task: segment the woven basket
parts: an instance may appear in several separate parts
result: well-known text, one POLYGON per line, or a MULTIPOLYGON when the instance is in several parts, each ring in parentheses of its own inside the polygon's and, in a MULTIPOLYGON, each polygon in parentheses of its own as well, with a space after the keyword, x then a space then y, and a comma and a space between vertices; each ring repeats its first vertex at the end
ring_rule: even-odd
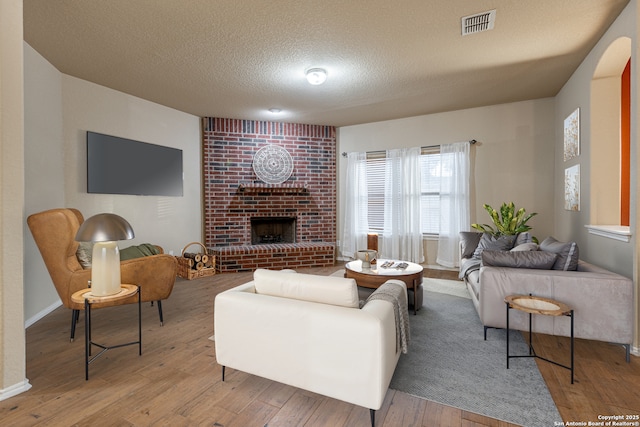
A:
POLYGON ((177 275, 182 278, 189 280, 215 275, 215 256, 210 255, 205 245, 199 242, 191 242, 182 249, 181 256, 177 257, 178 265, 177 275), (205 267, 200 270, 195 269, 190 266, 190 259, 183 256, 187 249, 193 245, 200 245, 203 254, 208 256, 209 259, 205 267))

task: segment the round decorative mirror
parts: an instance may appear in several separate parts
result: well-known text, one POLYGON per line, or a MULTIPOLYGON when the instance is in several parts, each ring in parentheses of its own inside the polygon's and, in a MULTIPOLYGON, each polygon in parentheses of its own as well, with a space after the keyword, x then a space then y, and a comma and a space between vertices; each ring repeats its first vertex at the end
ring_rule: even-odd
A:
POLYGON ((293 161, 291 156, 287 150, 277 145, 269 144, 258 150, 254 156, 253 161, 253 169, 259 179, 268 184, 280 184, 285 182, 291 175, 293 171, 293 161))

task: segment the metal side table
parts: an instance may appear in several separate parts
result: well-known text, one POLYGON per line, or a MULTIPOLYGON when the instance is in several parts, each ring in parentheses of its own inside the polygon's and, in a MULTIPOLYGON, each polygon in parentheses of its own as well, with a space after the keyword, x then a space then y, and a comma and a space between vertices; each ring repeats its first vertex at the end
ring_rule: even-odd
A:
POLYGON ((138 344, 140 356, 142 353, 141 302, 140 295, 140 287, 136 285, 126 284, 122 284, 119 292, 113 295, 105 296, 96 296, 91 294, 91 288, 86 288, 74 293, 71 298, 75 303, 84 303, 85 315, 85 379, 89 380, 89 364, 108 350, 138 344), (93 342, 91 336, 91 306, 97 304, 109 306, 118 305, 123 300, 130 298, 137 294, 138 316, 138 340, 121 344, 109 346, 93 342), (93 345, 102 349, 95 356, 91 357, 91 351, 93 345))
POLYGON ((506 305, 506 339, 507 361, 507 369, 509 369, 509 361, 511 358, 532 357, 540 359, 570 370, 571 374, 571 384, 574 384, 574 311, 570 307, 563 303, 548 298, 538 297, 530 295, 510 295, 504 298, 506 305), (570 353, 571 359, 570 366, 563 365, 555 361, 547 359, 536 354, 532 344, 532 314, 552 316, 567 316, 571 318, 570 335, 570 353), (509 355, 509 313, 512 308, 529 314, 529 355, 509 355))

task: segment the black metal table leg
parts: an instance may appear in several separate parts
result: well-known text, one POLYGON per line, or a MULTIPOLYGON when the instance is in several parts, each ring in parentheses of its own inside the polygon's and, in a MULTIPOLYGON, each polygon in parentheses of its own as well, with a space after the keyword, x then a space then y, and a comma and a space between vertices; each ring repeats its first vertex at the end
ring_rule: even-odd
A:
POLYGON ((89 380, 89 367, 90 345, 90 306, 89 302, 86 298, 84 303, 85 309, 85 380, 89 380))
POLYGON ((571 336, 570 340, 571 354, 571 384, 575 383, 574 382, 574 310, 571 310, 570 312, 571 336))
POLYGON ((91 296, 89 288, 78 291, 72 295, 72 301, 79 303, 83 300, 85 312, 85 380, 89 380, 89 367, 90 363, 107 351, 112 349, 138 344, 139 355, 142 355, 142 337, 141 300, 140 285, 122 285, 123 293, 113 296, 99 297, 91 296), (111 298, 111 300, 129 298, 137 293, 138 317, 138 340, 116 345, 108 346, 93 342, 92 338, 91 311, 92 302, 99 303, 111 298), (92 357, 92 349, 93 345, 101 349, 96 355, 92 357))
POLYGON ((509 358, 510 360, 509 351, 509 315, 510 305, 507 301, 506 306, 506 351, 507 355, 506 362, 506 368, 509 369, 509 358))
MULTIPOLYGON (((509 296, 505 298, 506 310, 506 337, 507 369, 509 369, 509 362, 510 358, 519 358, 532 357, 540 359, 571 371, 571 384, 574 384, 574 310, 570 309, 564 304, 565 311, 553 310, 548 310, 545 312, 535 311, 539 315, 550 315, 555 316, 562 315, 570 317, 570 355, 571 361, 569 366, 561 364, 557 362, 538 355, 536 353, 532 343, 532 312, 527 310, 527 308, 514 303, 515 307, 512 306, 509 300, 514 301, 515 298, 520 296, 509 296), (510 355, 509 350, 509 333, 510 329, 509 320, 509 312, 512 307, 522 311, 527 311, 529 316, 529 352, 525 355, 510 355)), ((532 297, 534 299, 545 300, 540 297, 532 297)), ((530 293, 529 298, 533 296, 530 293)), ((548 299, 546 301, 554 301, 548 299)))
POLYGON ((141 298, 140 287, 138 284, 137 288, 138 304, 138 329, 139 335, 138 339, 139 349, 139 355, 142 355, 142 341, 141 337, 142 335, 141 314, 141 298))

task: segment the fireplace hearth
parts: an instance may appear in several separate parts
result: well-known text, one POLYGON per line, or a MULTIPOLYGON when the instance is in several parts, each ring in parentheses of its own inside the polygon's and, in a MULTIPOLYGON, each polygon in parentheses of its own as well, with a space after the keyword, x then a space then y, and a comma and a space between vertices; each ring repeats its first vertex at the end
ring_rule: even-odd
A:
POLYGON ((296 243, 296 217, 255 217, 250 219, 251 227, 251 245, 267 244, 284 243, 296 243))

